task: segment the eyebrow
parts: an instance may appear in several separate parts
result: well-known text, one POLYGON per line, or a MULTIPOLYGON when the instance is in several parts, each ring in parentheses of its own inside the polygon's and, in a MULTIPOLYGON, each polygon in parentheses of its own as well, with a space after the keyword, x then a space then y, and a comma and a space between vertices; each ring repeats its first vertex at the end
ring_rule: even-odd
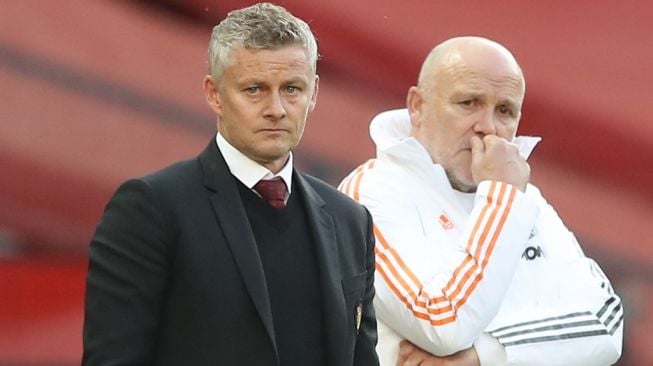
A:
MULTIPOLYGON (((480 93, 473 91, 455 91, 451 96, 451 100, 457 100, 480 99, 486 99, 485 93, 480 93)), ((503 98, 499 100, 498 105, 505 105, 512 109, 516 111, 520 111, 520 105, 514 99, 510 98, 503 98)))
POLYGON ((310 80, 305 79, 307 78, 299 77, 293 77, 286 81, 285 84, 306 84, 306 85, 310 83, 310 80))
POLYGON ((473 92, 469 91, 456 91, 451 95, 451 99, 479 99, 482 95, 482 93, 473 92))
POLYGON ((251 85, 249 84, 259 85, 264 82, 261 79, 249 76, 236 81, 236 84, 241 86, 244 85, 251 85))
MULTIPOLYGON (((269 83, 261 78, 253 77, 249 76, 237 81, 237 85, 247 85, 251 84, 258 85, 267 84, 269 83)), ((283 85, 294 84, 303 84, 307 85, 311 82, 301 77, 293 77, 289 79, 282 82, 283 85)))
POLYGON ((505 98, 499 101, 502 102, 499 104, 503 104, 508 106, 516 111, 520 110, 520 105, 510 98, 505 98))

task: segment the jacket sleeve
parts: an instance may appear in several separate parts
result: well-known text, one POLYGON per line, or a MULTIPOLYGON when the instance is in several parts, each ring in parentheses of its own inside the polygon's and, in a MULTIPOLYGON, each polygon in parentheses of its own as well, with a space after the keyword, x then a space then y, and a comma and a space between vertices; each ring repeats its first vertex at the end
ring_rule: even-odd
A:
POLYGON ((84 349, 82 365, 107 365, 111 364, 138 365, 151 363, 163 293, 167 282, 168 270, 169 232, 150 186, 145 180, 131 180, 122 185, 110 200, 91 240, 89 255, 90 260, 86 283, 85 314, 83 336, 84 349))
POLYGON ((360 181, 353 177, 355 183, 341 185, 342 189, 367 207, 374 217, 376 240, 376 270, 377 276, 375 305, 378 318, 404 338, 435 355, 448 355, 470 347, 479 334, 483 332, 497 312, 538 214, 538 208, 535 202, 511 185, 499 182, 483 182, 478 186, 474 209, 458 245, 437 245, 441 237, 427 235, 422 225, 437 225, 438 208, 433 206, 433 217, 422 218, 414 202, 423 198, 400 183, 395 185, 384 183, 399 177, 372 175, 360 181), (354 187, 347 192, 347 186, 354 187))
POLYGON ((623 308, 619 296, 614 292, 608 279, 596 263, 584 255, 574 235, 566 228, 553 208, 541 198, 540 233, 546 229, 547 240, 542 246, 543 266, 540 272, 546 276, 546 280, 538 281, 538 288, 531 288, 534 294, 523 294, 537 299, 536 303, 526 306, 511 306, 511 312, 502 313, 489 329, 489 333, 501 343, 505 349, 508 365, 610 365, 615 363, 621 355, 623 330, 623 308))
POLYGON ((366 287, 362 305, 363 309, 360 321, 360 329, 358 333, 355 349, 354 360, 354 365, 379 365, 378 356, 375 349, 377 342, 377 328, 376 317, 373 302, 375 296, 374 277, 374 272, 375 260, 374 253, 375 241, 372 228, 372 217, 366 209, 367 219, 367 235, 366 246, 367 250, 366 255, 366 266, 367 270, 366 287))

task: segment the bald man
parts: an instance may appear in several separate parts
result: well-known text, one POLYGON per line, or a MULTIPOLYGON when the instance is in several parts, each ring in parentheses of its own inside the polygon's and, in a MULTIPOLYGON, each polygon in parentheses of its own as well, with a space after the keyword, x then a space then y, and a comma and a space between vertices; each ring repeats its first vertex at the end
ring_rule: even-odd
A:
POLYGON ((374 218, 376 239, 376 296, 374 302, 379 322, 379 342, 377 349, 382 365, 608 365, 617 361, 621 354, 623 321, 621 301, 596 263, 584 255, 577 241, 536 187, 529 183, 530 169, 527 158, 539 138, 516 137, 525 90, 525 80, 520 66, 508 49, 495 42, 481 37, 460 37, 448 40, 434 48, 423 64, 417 85, 408 89, 407 109, 384 112, 371 121, 370 131, 377 148, 377 156, 352 172, 340 185, 340 189, 367 207, 374 218))

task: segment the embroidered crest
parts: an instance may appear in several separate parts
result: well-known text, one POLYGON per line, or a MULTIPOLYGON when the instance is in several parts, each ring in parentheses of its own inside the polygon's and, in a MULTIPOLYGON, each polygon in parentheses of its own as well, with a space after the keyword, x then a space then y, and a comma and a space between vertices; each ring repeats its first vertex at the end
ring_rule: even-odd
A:
POLYGON ((360 328, 362 321, 363 312, 362 307, 362 303, 358 303, 356 307, 356 320, 355 318, 356 324, 356 331, 358 335, 360 328))
POLYGON ((453 222, 445 215, 447 214, 442 213, 439 217, 438 222, 439 220, 439 222, 445 230, 449 230, 453 228, 454 227, 453 222))

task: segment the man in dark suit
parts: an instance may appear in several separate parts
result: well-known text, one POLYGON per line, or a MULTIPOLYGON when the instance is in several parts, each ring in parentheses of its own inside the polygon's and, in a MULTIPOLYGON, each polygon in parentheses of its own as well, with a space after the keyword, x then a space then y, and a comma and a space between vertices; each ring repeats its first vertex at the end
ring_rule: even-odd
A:
POLYGON ((375 351, 376 327, 373 305, 374 245, 371 219, 366 210, 325 183, 293 169, 292 150, 300 140, 307 116, 315 106, 318 87, 316 42, 308 25, 282 8, 269 4, 259 4, 233 12, 214 29, 209 50, 210 69, 204 83, 207 100, 218 118, 218 134, 197 158, 180 162, 148 176, 123 183, 110 201, 91 241, 86 293, 83 365, 332 365, 379 365, 375 351))

